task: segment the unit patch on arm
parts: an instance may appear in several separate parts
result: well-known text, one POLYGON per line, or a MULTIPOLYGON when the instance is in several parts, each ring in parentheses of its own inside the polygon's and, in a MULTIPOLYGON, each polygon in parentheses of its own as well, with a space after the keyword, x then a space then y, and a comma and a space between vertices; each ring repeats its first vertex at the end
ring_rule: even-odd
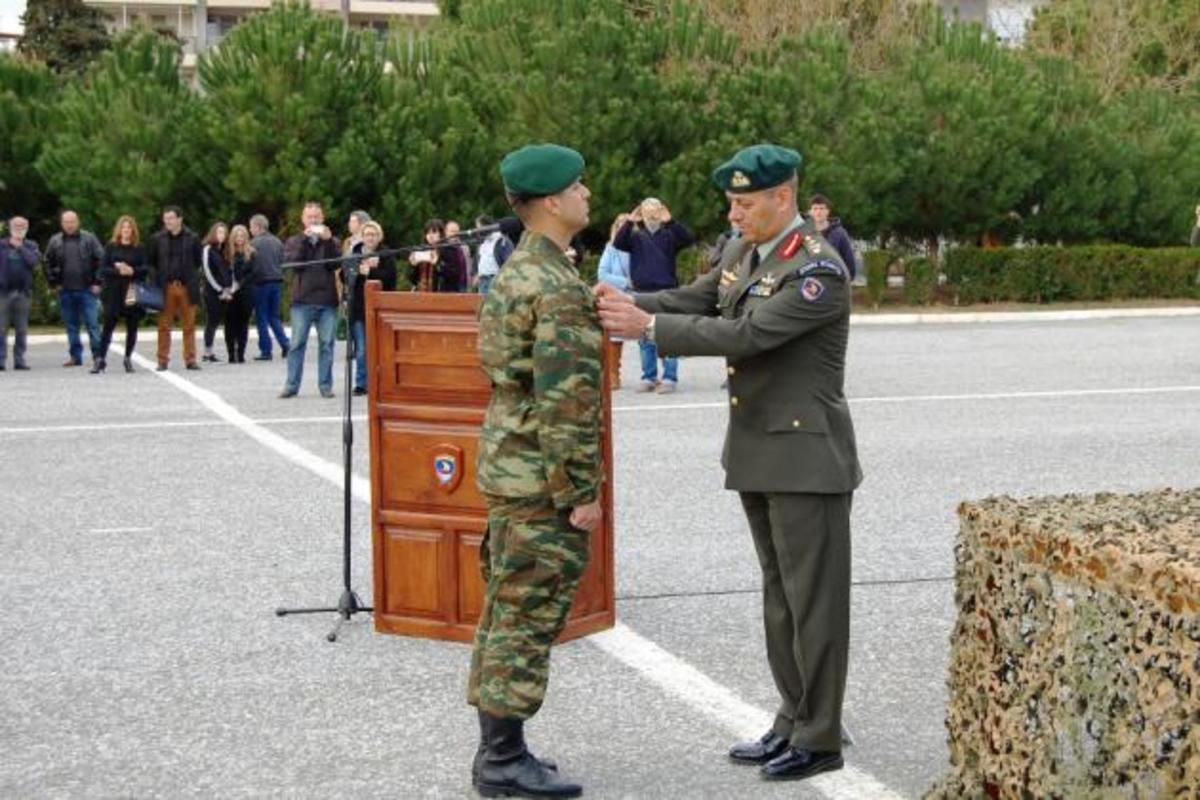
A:
POLYGON ((799 289, 802 296, 807 302, 815 302, 823 295, 825 288, 823 284, 815 278, 811 277, 807 277, 801 283, 799 289))

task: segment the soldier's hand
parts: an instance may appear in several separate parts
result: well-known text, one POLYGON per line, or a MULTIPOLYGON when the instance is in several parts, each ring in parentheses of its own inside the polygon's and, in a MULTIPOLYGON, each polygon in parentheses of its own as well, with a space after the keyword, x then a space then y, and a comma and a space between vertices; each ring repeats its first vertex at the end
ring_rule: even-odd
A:
POLYGON ((598 282, 593 288, 593 292, 598 301, 608 301, 633 303, 633 298, 610 284, 602 282, 598 282))
POLYGON ((588 504, 575 507, 570 514, 569 521, 572 526, 585 531, 592 532, 598 528, 602 520, 602 510, 599 499, 588 504))

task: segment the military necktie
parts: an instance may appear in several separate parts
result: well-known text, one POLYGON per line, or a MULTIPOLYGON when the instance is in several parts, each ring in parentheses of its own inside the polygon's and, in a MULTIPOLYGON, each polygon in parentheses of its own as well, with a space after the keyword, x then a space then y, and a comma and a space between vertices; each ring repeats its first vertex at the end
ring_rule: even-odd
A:
POLYGON ((759 251, 756 247, 752 252, 750 263, 750 271, 752 272, 758 268, 760 261, 760 255, 759 251))

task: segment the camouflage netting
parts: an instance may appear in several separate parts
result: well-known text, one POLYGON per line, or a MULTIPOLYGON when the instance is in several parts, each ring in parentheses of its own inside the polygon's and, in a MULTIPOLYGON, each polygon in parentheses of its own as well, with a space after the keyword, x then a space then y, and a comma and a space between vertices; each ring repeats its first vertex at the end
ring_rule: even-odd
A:
POLYGON ((928 794, 929 798, 1200 798, 1200 493, 1199 489, 1121 496, 1108 494, 1022 500, 996 498, 960 506, 961 529, 956 549, 958 618, 952 637, 948 716, 951 772, 928 794))

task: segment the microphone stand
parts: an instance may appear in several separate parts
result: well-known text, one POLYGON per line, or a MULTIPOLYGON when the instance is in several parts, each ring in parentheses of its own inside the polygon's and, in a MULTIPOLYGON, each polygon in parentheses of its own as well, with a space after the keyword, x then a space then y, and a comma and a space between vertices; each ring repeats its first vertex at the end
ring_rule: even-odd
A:
MULTIPOLYGON (((352 372, 354 368, 357 344, 353 335, 353 320, 355 288, 359 278, 358 263, 365 258, 401 255, 423 250, 436 249, 439 245, 412 246, 366 253, 354 253, 336 258, 286 263, 281 266, 286 269, 338 263, 342 264, 345 287, 342 305, 348 324, 348 334, 346 344, 342 433, 343 445, 343 523, 342 590, 336 607, 321 607, 277 608, 274 613, 279 617, 301 614, 334 613, 339 615, 334 627, 326 636, 327 641, 336 642, 343 624, 359 613, 372 613, 374 609, 364 604, 352 587, 351 564, 352 530, 352 493, 351 489, 353 433, 352 413, 352 372)), ((458 236, 450 245, 465 243, 475 237, 458 236)))

